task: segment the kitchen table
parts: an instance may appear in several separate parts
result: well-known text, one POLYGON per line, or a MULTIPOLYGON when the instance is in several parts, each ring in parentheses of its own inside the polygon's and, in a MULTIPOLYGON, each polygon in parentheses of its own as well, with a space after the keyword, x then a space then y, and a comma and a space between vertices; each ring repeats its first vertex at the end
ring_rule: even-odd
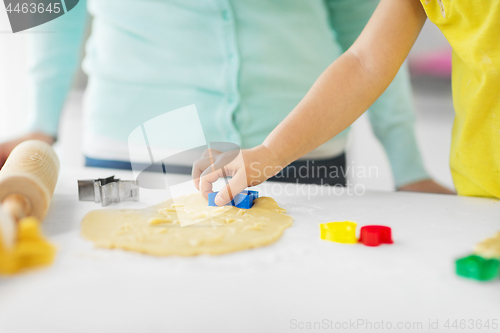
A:
MULTIPOLYGON (((80 236, 80 221, 87 212, 101 208, 98 203, 78 201, 77 179, 90 179, 115 175, 123 179, 131 179, 131 172, 99 169, 63 167, 49 213, 43 224, 44 233, 58 248, 57 258, 52 266, 7 278, 0 278, 0 332, 193 332, 384 331, 425 332, 429 331, 464 332, 500 332, 500 280, 484 283, 457 277, 454 271, 455 259, 471 253, 475 244, 500 230, 500 201, 489 199, 413 193, 365 191, 361 188, 347 189, 276 183, 266 183, 258 188, 261 196, 270 194, 295 220, 277 242, 265 247, 218 256, 176 257, 156 257, 119 250, 98 249, 80 236), (342 244, 321 240, 318 233, 320 222, 354 220, 360 226, 372 224, 388 225, 392 228, 394 244, 370 247, 359 244, 342 244)), ((116 204, 107 208, 140 208, 167 199, 163 191, 141 190, 141 202, 116 204)), ((189 176, 174 176, 176 180, 189 182, 189 176)))

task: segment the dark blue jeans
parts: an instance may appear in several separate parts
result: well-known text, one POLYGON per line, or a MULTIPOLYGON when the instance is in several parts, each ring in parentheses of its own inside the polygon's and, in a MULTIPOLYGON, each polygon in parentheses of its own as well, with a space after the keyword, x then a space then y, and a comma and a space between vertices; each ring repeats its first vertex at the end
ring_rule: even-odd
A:
MULTIPOLYGON (((337 185, 346 186, 346 180, 345 174, 346 164, 346 157, 344 152, 343 154, 330 159, 318 160, 311 160, 297 161, 293 162, 282 170, 276 175, 268 180, 271 181, 291 183, 307 184, 328 185, 333 186, 337 185)), ((85 166, 90 167, 106 168, 128 170, 132 170, 131 163, 126 161, 120 161, 93 159, 85 156, 85 166)), ((186 174, 191 174, 191 167, 187 166, 165 165, 165 172, 169 173, 186 174)), ((157 172, 163 172, 162 168, 158 168, 157 172)))

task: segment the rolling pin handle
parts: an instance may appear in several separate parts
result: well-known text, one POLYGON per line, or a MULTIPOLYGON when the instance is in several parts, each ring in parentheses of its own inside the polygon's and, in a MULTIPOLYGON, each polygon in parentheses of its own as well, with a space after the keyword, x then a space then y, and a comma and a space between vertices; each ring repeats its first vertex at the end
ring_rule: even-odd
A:
POLYGON ((31 205, 28 199, 22 195, 16 194, 12 194, 3 199, 2 206, 5 211, 10 214, 10 215, 16 222, 30 215, 31 211, 31 205))

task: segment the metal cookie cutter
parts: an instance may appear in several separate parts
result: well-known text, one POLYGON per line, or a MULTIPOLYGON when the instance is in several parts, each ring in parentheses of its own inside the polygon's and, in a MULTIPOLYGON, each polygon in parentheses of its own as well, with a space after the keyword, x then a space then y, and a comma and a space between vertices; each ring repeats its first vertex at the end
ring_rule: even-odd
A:
POLYGON ((92 180, 78 180, 79 200, 82 201, 94 201, 96 204, 100 202, 103 207, 107 206, 113 203, 118 203, 124 201, 139 201, 139 187, 137 181, 129 180, 123 180, 117 179, 112 176, 111 177, 92 180))

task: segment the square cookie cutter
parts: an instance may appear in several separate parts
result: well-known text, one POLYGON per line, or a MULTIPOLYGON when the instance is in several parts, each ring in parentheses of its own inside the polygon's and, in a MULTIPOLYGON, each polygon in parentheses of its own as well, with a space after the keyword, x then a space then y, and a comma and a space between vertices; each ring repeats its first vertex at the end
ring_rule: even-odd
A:
POLYGON ((96 203, 101 203, 102 207, 105 207, 113 203, 118 203, 124 201, 132 201, 136 202, 139 201, 139 187, 137 181, 129 180, 121 180, 112 176, 107 178, 101 178, 93 180, 78 180, 78 185, 79 201, 92 201, 96 203))

